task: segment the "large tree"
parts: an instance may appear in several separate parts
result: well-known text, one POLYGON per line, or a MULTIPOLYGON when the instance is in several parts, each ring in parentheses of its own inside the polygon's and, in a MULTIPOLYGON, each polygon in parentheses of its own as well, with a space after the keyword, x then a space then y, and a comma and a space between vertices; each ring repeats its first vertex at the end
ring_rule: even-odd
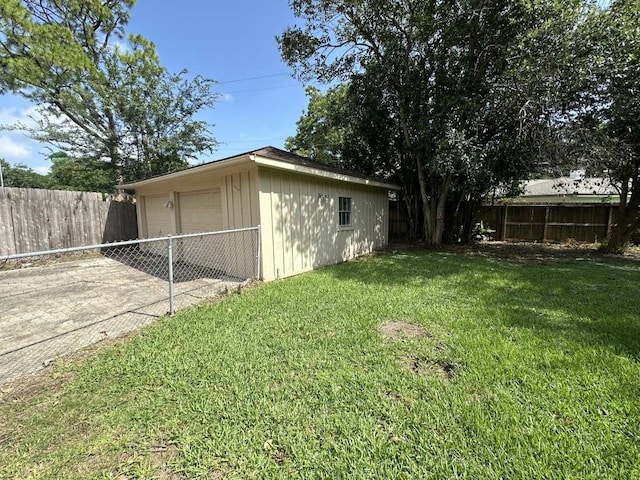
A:
POLYGON ((530 2, 522 0, 364 0, 296 0, 291 3, 296 16, 304 20, 304 26, 288 28, 278 40, 283 57, 301 78, 324 81, 347 80, 358 87, 358 94, 384 113, 384 126, 379 133, 388 134, 387 145, 400 145, 394 160, 405 164, 404 171, 414 172, 420 195, 425 236, 430 245, 439 245, 445 238, 445 224, 449 241, 468 238, 475 211, 487 194, 497 187, 513 188, 536 164, 539 140, 547 134, 557 113, 558 73, 567 52, 568 39, 588 10, 580 0, 530 2))
POLYGON ((640 0, 615 0, 606 8, 601 10, 582 26, 582 42, 575 44, 573 62, 577 67, 570 90, 571 100, 566 129, 562 132, 574 155, 567 157, 575 164, 585 167, 590 174, 608 177, 611 184, 618 190, 620 201, 617 211, 616 224, 603 244, 603 250, 615 253, 623 251, 626 244, 640 227, 640 0))
POLYGON ((160 63, 152 43, 139 36, 129 36, 126 48, 121 48, 133 0, 7 0, 0 5, 0 89, 16 92, 42 107, 35 127, 25 127, 35 139, 49 143, 75 157, 106 159, 111 167, 113 181, 137 179, 186 167, 190 158, 214 148, 216 143, 209 131, 209 125, 194 118, 202 109, 213 106, 216 98, 211 89, 213 81, 199 77, 189 79, 184 71, 177 74, 170 74, 160 63))

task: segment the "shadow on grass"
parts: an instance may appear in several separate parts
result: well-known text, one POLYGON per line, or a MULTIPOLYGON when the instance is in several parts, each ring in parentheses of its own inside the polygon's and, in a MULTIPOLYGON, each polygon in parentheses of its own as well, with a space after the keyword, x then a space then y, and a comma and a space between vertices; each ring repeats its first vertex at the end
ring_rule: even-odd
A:
POLYGON ((518 246, 511 251, 507 248, 470 249, 390 251, 365 261, 358 261, 330 270, 334 278, 384 286, 400 286, 421 281, 444 280, 443 288, 450 288, 462 304, 468 299, 489 306, 495 318, 507 326, 528 329, 544 339, 560 336, 566 339, 592 345, 609 345, 617 352, 640 360, 640 260, 608 257, 578 249, 572 251, 518 246))

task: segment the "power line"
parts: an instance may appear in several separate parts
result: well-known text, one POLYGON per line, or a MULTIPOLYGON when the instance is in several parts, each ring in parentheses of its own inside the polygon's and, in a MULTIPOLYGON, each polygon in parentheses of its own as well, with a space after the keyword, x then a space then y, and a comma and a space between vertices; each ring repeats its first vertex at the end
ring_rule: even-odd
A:
POLYGON ((229 144, 240 144, 245 143, 256 142, 267 141, 282 140, 287 138, 287 136, 279 136, 281 137, 261 138, 252 138, 241 140, 234 140, 226 141, 220 140, 219 143, 224 145, 229 144))
POLYGON ((274 86, 272 87, 266 87, 254 89, 249 89, 233 91, 225 92, 219 92, 222 94, 233 94, 251 92, 255 92, 269 90, 288 88, 299 87, 301 86, 298 84, 291 84, 289 85, 274 86))
POLYGON ((287 76, 290 74, 287 72, 283 72, 281 73, 277 73, 258 76, 242 78, 217 82, 218 85, 223 84, 237 83, 247 81, 257 80, 260 79, 276 77, 281 76, 287 76))

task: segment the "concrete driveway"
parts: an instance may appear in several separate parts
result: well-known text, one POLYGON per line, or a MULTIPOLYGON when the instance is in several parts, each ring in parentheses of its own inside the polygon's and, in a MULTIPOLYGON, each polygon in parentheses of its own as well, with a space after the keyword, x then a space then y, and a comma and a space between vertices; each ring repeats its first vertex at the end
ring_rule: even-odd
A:
MULTIPOLYGON (((58 355, 69 353, 106 338, 114 338, 139 328, 168 313, 169 303, 166 259, 150 257, 133 261, 125 257, 113 258, 98 255, 81 260, 65 261, 44 266, 33 266, 0 272, 0 382, 21 374, 37 370, 58 355)), ((213 272, 197 272, 176 264, 174 289, 176 309, 184 308, 236 285, 237 281, 221 278, 213 272)))

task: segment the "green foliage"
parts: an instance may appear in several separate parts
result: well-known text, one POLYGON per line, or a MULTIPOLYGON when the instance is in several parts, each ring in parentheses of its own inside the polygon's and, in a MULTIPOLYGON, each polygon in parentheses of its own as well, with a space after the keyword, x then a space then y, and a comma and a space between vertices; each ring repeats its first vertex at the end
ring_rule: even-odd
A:
POLYGON ((380 256, 258 286, 214 304, 200 306, 154 324, 135 338, 107 347, 83 365, 62 359, 51 373, 56 390, 25 399, 12 399, 12 393, 0 401, 0 478, 279 478, 534 479, 635 478, 640 465, 638 383, 640 376, 640 267, 634 259, 602 259, 540 258, 540 252, 525 258, 498 259, 487 256, 415 251, 380 256), (378 333, 380 325, 391 320, 406 322, 423 328, 426 335, 392 340, 378 333), (442 378, 437 365, 451 365, 453 378, 442 378), (72 383, 59 385, 68 376, 72 383))
POLYGON ((32 188, 48 188, 48 180, 46 176, 37 173, 27 166, 23 164, 16 164, 12 166, 4 160, 0 158, 0 166, 2 170, 3 180, 5 187, 32 188))
POLYGON ((313 78, 323 81, 348 80, 356 114, 346 118, 360 120, 352 124, 359 145, 369 145, 370 152, 380 148, 387 159, 385 170, 394 165, 394 172, 401 171, 406 191, 419 192, 427 241, 434 246, 440 244, 447 230, 448 240, 467 240, 473 225, 473 215, 484 198, 497 187, 515 190, 516 183, 535 168, 541 140, 546 136, 559 108, 558 74, 564 67, 570 37, 588 11, 581 0, 528 2, 521 0, 441 2, 414 0, 399 2, 384 0, 351 1, 299 0, 292 3, 293 11, 305 24, 301 27, 288 28, 278 39, 283 58, 301 78, 313 78))
POLYGON ((76 158, 107 159, 111 164, 113 182, 134 180, 183 168, 200 153, 212 150, 216 144, 206 123, 193 118, 204 108, 213 106, 216 97, 211 90, 212 81, 201 77, 187 78, 187 71, 172 75, 160 63, 153 44, 142 37, 133 35, 128 38, 129 50, 117 47, 115 42, 122 41, 133 0, 69 0, 36 2, 11 0, 0 8, 0 88, 21 94, 41 107, 41 117, 34 128, 16 126, 29 132, 34 139, 48 143, 76 158))
POLYGON ((63 153, 56 153, 50 157, 52 164, 50 173, 48 176, 48 188, 51 189, 110 193, 114 191, 113 176, 108 164, 104 161, 89 159, 77 159, 69 157, 63 153))
POLYGON ((306 88, 306 93, 309 99, 309 103, 307 109, 297 123, 297 131, 295 137, 288 137, 285 142, 285 148, 294 151, 300 155, 308 157, 320 162, 330 164, 340 164, 345 142, 346 131, 348 127, 346 116, 348 112, 345 105, 347 86, 341 85, 328 90, 324 95, 318 88, 310 86, 306 88))
POLYGON ((591 175, 607 176, 620 193, 620 207, 617 214, 619 220, 607 239, 605 250, 618 253, 624 250, 626 243, 640 227, 640 98, 637 91, 640 81, 640 2, 636 0, 614 0, 606 9, 599 11, 582 28, 582 43, 575 45, 573 63, 579 67, 574 82, 570 87, 569 113, 572 117, 563 132, 571 151, 569 160, 586 168, 591 175))

